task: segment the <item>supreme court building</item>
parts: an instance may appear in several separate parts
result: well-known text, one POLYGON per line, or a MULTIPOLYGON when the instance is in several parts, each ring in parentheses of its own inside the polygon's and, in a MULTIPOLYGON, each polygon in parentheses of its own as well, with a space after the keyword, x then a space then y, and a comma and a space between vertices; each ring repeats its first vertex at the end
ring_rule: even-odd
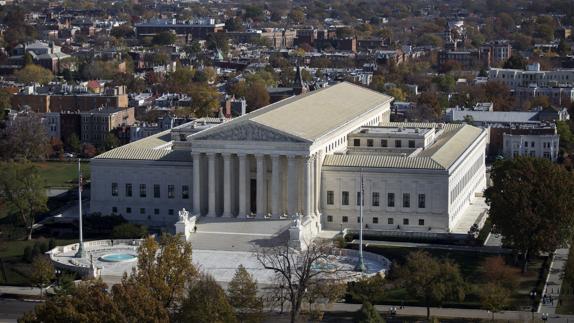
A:
POLYGON ((99 155, 92 160, 91 212, 106 214, 120 214, 128 220, 153 225, 170 226, 178 220, 177 211, 185 207, 196 216, 267 220, 296 217, 315 234, 322 229, 356 228, 362 177, 364 194, 365 220, 370 229, 449 232, 476 193, 483 191, 485 184, 484 154, 486 131, 467 125, 389 123, 391 97, 350 83, 340 83, 330 87, 289 98, 234 119, 201 119, 115 149, 99 155))

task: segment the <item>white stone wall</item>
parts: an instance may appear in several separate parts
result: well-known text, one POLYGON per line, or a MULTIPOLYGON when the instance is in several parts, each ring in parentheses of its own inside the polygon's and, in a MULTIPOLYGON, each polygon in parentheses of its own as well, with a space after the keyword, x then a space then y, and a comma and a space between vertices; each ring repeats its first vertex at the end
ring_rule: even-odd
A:
POLYGON ((503 153, 506 158, 513 158, 516 156, 526 156, 542 158, 546 158, 554 161, 558 158, 559 144, 559 134, 551 135, 521 135, 503 134, 503 153))
POLYGON ((93 159, 91 163, 91 193, 90 212, 99 212, 105 215, 113 214, 113 207, 117 208, 116 214, 120 214, 130 221, 151 225, 172 226, 178 219, 178 211, 183 208, 192 209, 192 200, 193 194, 192 163, 148 161, 113 160, 93 159), (187 199, 182 198, 182 185, 187 185, 189 189, 189 195, 187 199), (168 185, 174 185, 175 191, 174 198, 168 198, 168 185), (160 198, 154 198, 154 184, 160 184, 160 198), (132 197, 126 196, 126 183, 132 183, 132 197), (118 183, 118 196, 112 196, 112 183, 118 183), (140 197, 140 184, 146 184, 146 197, 140 197), (154 214, 157 208, 159 214, 154 214), (140 208, 145 210, 142 214, 140 208), (128 208, 132 209, 128 214, 128 208))

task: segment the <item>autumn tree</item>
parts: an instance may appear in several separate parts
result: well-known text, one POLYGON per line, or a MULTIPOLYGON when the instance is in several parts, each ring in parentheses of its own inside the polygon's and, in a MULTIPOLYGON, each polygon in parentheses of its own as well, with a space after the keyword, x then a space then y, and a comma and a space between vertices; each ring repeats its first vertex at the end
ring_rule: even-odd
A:
POLYGON ((504 258, 500 256, 492 256, 494 257, 489 257, 484 260, 481 265, 481 270, 484 281, 494 283, 506 288, 512 290, 518 287, 518 279, 519 269, 506 264, 504 258))
POLYGON ((501 234, 503 244, 512 248, 519 252, 523 258, 523 272, 527 272, 527 265, 530 257, 540 252, 553 252, 571 240, 574 227, 574 199, 570 198, 574 190, 574 176, 562 167, 542 158, 517 157, 511 160, 498 161, 494 166, 491 173, 492 185, 485 190, 486 202, 490 206, 489 216, 494 226, 494 231, 501 234))
POLYGON ((191 280, 188 289, 187 297, 182 302, 177 318, 179 322, 217 323, 231 323, 237 321, 233 308, 229 302, 224 291, 209 274, 203 273, 195 279, 191 280))
POLYGON ((514 99, 511 94, 510 88, 505 84, 501 82, 495 81, 489 81, 484 85, 484 89, 486 97, 486 99, 494 104, 494 109, 497 111, 508 111, 512 109, 514 104, 514 99))
POLYGON ((27 230, 27 239, 31 240, 36 215, 41 212, 48 210, 47 205, 47 197, 43 179, 39 175, 37 167, 28 162, 0 162, 0 200, 15 210, 19 220, 24 224, 27 230))
POLYGON ((217 90, 209 85, 205 84, 195 83, 187 93, 192 97, 192 108, 195 115, 199 117, 205 117, 216 114, 220 107, 220 96, 217 90))
POLYGON ((492 314, 492 319, 494 322, 494 317, 495 313, 501 311, 508 306, 510 299, 511 294, 511 290, 497 283, 490 282, 480 287, 480 302, 483 308, 489 310, 492 314))
POLYGON ((31 282, 40 289, 40 295, 42 295, 44 288, 46 288, 55 277, 55 273, 54 268, 51 261, 49 257, 42 255, 38 255, 33 259, 32 266, 32 272, 30 278, 31 282))
POLYGON ((11 159, 18 160, 24 159, 28 160, 39 159, 43 159, 49 151, 49 139, 45 128, 40 117, 34 113, 20 114, 17 118, 16 118, 4 129, 0 130, 0 155, 2 159, 7 160, 11 159))
POLYGON ((419 120, 424 121, 432 121, 439 120, 442 115, 442 110, 437 93, 428 91, 423 93, 417 98, 416 114, 419 120))
POLYGON ((14 75, 19 82, 28 84, 33 83, 46 84, 52 81, 54 77, 53 73, 49 70, 41 66, 33 64, 30 64, 15 72, 14 75))
POLYGON ((458 266, 449 259, 442 260, 438 260, 432 257, 428 252, 421 251, 412 252, 407 256, 404 264, 398 269, 401 282, 408 292, 410 296, 419 300, 427 309, 427 319, 430 318, 430 306, 440 306, 444 301, 451 300, 462 301, 465 296, 464 281, 460 273, 458 266))
POLYGON ((357 312, 355 316, 354 322, 361 323, 384 323, 385 321, 371 303, 367 301, 364 301, 361 307, 357 312))
POLYGON ((112 294, 113 300, 119 310, 126 318, 126 322, 134 323, 145 322, 168 322, 170 318, 169 312, 162 302, 156 296, 148 286, 140 283, 135 276, 128 276, 124 273, 121 283, 117 284, 112 287, 112 294))
POLYGON ((239 265, 232 280, 229 282, 227 293, 230 304, 234 307, 237 317, 240 322, 261 322, 262 320, 263 303, 262 298, 257 295, 257 282, 249 272, 241 265, 239 265))

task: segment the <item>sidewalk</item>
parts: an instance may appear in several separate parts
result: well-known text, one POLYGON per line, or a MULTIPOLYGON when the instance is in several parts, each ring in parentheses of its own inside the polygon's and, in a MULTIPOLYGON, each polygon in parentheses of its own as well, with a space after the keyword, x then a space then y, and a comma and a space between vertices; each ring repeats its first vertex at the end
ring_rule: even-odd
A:
MULTIPOLYGON (((403 242, 386 241, 368 240, 364 240, 363 243, 366 246, 370 245, 379 246, 399 247, 412 248, 419 248, 436 249, 458 251, 480 252, 489 253, 510 253, 513 251, 510 249, 503 248, 496 246, 476 246, 454 245, 427 243, 403 242)), ((356 239, 350 242, 352 244, 359 244, 359 240, 356 239)))
POLYGON ((544 293, 548 296, 552 296, 554 302, 545 304, 541 303, 537 311, 540 313, 556 314, 556 310, 559 300, 560 290, 562 283, 562 278, 568 258, 569 250, 568 248, 556 249, 555 255, 550 267, 550 272, 548 278, 544 287, 544 293))

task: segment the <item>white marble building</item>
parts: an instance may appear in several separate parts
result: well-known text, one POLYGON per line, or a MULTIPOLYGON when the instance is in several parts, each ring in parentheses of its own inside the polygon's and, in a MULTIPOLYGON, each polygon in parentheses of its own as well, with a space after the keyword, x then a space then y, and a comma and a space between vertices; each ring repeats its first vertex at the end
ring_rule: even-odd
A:
POLYGON ((245 115, 198 132, 185 125, 118 148, 95 157, 92 161, 92 183, 91 208, 93 212, 122 214, 130 220, 160 225, 171 225, 177 221, 177 210, 185 208, 197 216, 271 219, 298 216, 307 234, 314 235, 323 228, 339 229, 344 217, 348 219, 344 227, 356 226, 357 209, 355 199, 361 168, 368 184, 366 204, 373 205, 374 192, 378 192, 379 206, 368 207, 369 227, 395 230, 405 217, 410 217, 409 224, 400 228, 419 230, 429 227, 436 231, 448 231, 468 204, 469 199, 484 188, 484 164, 485 132, 473 126, 425 124, 389 124, 391 97, 348 83, 340 83, 330 87, 283 100, 245 115), (368 139, 362 138, 366 128, 380 144, 382 136, 393 137, 392 145, 402 139, 404 147, 370 147, 368 139), (411 207, 398 207, 406 193, 411 194, 411 207), (386 207, 389 192, 395 193, 395 207, 386 207), (363 140, 365 147, 354 147, 356 138, 363 140), (424 207, 417 208, 420 197, 424 193, 424 207), (341 202, 343 192, 347 192, 347 205, 341 202), (419 218, 425 218, 424 226, 417 226, 419 218), (386 225, 391 217, 395 219, 392 225, 386 225), (391 133, 401 127, 401 134, 391 133))

